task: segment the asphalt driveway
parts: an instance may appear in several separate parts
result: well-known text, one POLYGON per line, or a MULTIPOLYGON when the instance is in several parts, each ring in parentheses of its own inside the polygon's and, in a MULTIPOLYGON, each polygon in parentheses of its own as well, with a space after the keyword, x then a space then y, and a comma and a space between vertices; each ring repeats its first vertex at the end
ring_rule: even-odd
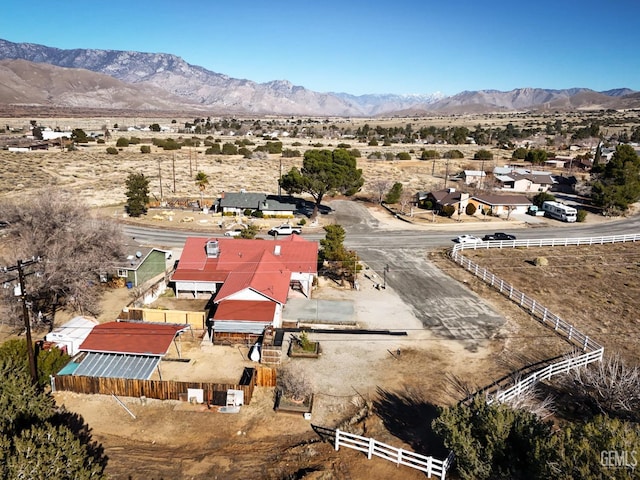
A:
POLYGON ((506 321, 502 316, 493 309, 482 299, 462 284, 448 276, 427 259, 427 249, 404 244, 399 246, 384 243, 398 241, 394 238, 384 239, 375 229, 378 222, 371 216, 366 208, 356 202, 338 201, 331 204, 335 212, 336 222, 344 226, 347 233, 345 243, 349 247, 349 232, 358 233, 357 255, 378 275, 378 282, 384 278, 384 268, 388 267, 386 281, 412 310, 425 328, 446 338, 465 340, 483 340, 492 337, 506 321), (370 235, 370 242, 362 238, 368 231, 370 235))

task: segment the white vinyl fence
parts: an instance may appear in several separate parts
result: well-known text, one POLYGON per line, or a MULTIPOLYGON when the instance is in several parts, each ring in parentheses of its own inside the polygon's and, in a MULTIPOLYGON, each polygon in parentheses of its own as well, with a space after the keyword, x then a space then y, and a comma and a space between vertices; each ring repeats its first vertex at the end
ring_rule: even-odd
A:
POLYGON ((456 262, 526 310, 544 325, 551 328, 559 335, 585 353, 547 366, 525 377, 508 389, 497 392, 490 401, 506 401, 516 397, 540 381, 548 379, 557 374, 566 372, 593 362, 602 360, 604 349, 600 344, 551 312, 546 307, 498 277, 487 269, 478 265, 464 256, 462 252, 466 249, 474 249, 505 248, 552 247, 578 245, 597 245, 640 241, 640 234, 577 238, 495 241, 483 242, 475 244, 456 244, 451 251, 451 258, 456 262))
POLYGON ((425 472, 428 477, 436 476, 444 480, 447 472, 451 465, 454 457, 452 451, 445 460, 439 460, 432 457, 418 454, 404 449, 393 447, 369 437, 365 437, 349 433, 335 429, 335 450, 337 451, 342 446, 360 451, 366 453, 369 460, 374 456, 382 458, 395 463, 398 465, 404 465, 425 472))

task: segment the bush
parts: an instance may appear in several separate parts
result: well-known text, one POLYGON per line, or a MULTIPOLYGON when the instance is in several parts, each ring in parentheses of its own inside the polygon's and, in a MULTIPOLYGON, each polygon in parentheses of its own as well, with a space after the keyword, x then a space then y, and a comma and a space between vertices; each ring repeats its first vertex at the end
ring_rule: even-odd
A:
POLYGON ((476 213, 477 209, 474 203, 468 203, 465 209, 466 216, 467 215, 472 216, 476 213))
POLYGON ((456 207, 452 205, 445 205, 442 209, 441 211, 442 215, 451 218, 456 211, 456 207))
POLYGON ((129 141, 128 139, 124 137, 119 137, 116 143, 116 147, 128 147, 129 145, 129 141))
POLYGON ((423 160, 439 159, 440 157, 439 153, 435 150, 424 150, 422 153, 420 158, 423 160))
POLYGON ((140 148, 141 153, 146 154, 152 153, 151 152, 151 147, 148 145, 142 145, 140 148))
POLYGON ((375 139, 371 139, 368 144, 368 146, 378 146, 378 141, 375 139))
POLYGON ((411 155, 407 152, 399 152, 396 156, 398 160, 411 160, 411 155))
POLYGON ((585 222, 586 220, 587 214, 586 210, 580 209, 577 212, 577 222, 585 222))
POLYGON ((477 160, 492 160, 493 158, 493 154, 489 151, 485 149, 482 149, 475 153, 473 158, 477 160))
POLYGON ((117 155, 118 153, 118 149, 114 147, 107 147, 106 152, 110 155, 117 155))
POLYGON ((443 158, 448 159, 460 159, 464 158, 464 154, 461 151, 457 150, 452 150, 448 151, 443 154, 443 158))
POLYGON ((547 258, 545 257, 536 257, 534 260, 534 265, 537 266, 547 266, 548 264, 549 263, 547 258))

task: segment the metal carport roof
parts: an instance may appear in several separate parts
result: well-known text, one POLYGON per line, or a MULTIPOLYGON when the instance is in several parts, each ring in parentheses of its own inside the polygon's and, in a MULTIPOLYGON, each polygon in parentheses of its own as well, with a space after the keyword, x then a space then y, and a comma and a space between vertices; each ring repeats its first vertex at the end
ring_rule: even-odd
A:
POLYGON ((72 375, 82 376, 135 379, 148 380, 151 376, 161 360, 161 356, 156 356, 98 352, 88 352, 72 375))

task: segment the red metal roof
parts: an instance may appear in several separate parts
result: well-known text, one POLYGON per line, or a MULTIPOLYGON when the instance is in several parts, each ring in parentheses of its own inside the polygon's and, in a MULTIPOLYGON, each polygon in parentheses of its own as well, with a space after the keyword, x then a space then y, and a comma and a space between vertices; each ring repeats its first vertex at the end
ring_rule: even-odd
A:
POLYGON ((214 315, 214 320, 219 321, 245 321, 268 322, 272 322, 275 315, 276 303, 268 301, 243 301, 228 300, 220 302, 214 315))
POLYGON ((277 257, 270 252, 264 251, 251 258, 245 258, 243 262, 228 274, 227 278, 216 297, 216 303, 224 300, 230 296, 246 289, 250 289, 261 294, 270 299, 282 304, 286 303, 289 288, 291 273, 277 257))
POLYGON ((89 335, 80 346, 79 351, 102 352, 145 355, 165 356, 174 338, 178 332, 188 327, 188 325, 163 324, 132 322, 109 322, 95 326, 89 335))
POLYGON ((271 252, 281 263, 273 266, 273 272, 279 272, 282 265, 291 272, 317 273, 318 243, 314 241, 309 241, 297 235, 293 235, 285 239, 272 241, 256 239, 216 238, 219 246, 219 254, 217 258, 207 257, 205 247, 209 239, 202 237, 187 237, 177 268, 172 277, 174 281, 224 282, 230 272, 240 268, 249 260, 264 252, 271 252), (280 252, 275 255, 278 246, 280 252))

